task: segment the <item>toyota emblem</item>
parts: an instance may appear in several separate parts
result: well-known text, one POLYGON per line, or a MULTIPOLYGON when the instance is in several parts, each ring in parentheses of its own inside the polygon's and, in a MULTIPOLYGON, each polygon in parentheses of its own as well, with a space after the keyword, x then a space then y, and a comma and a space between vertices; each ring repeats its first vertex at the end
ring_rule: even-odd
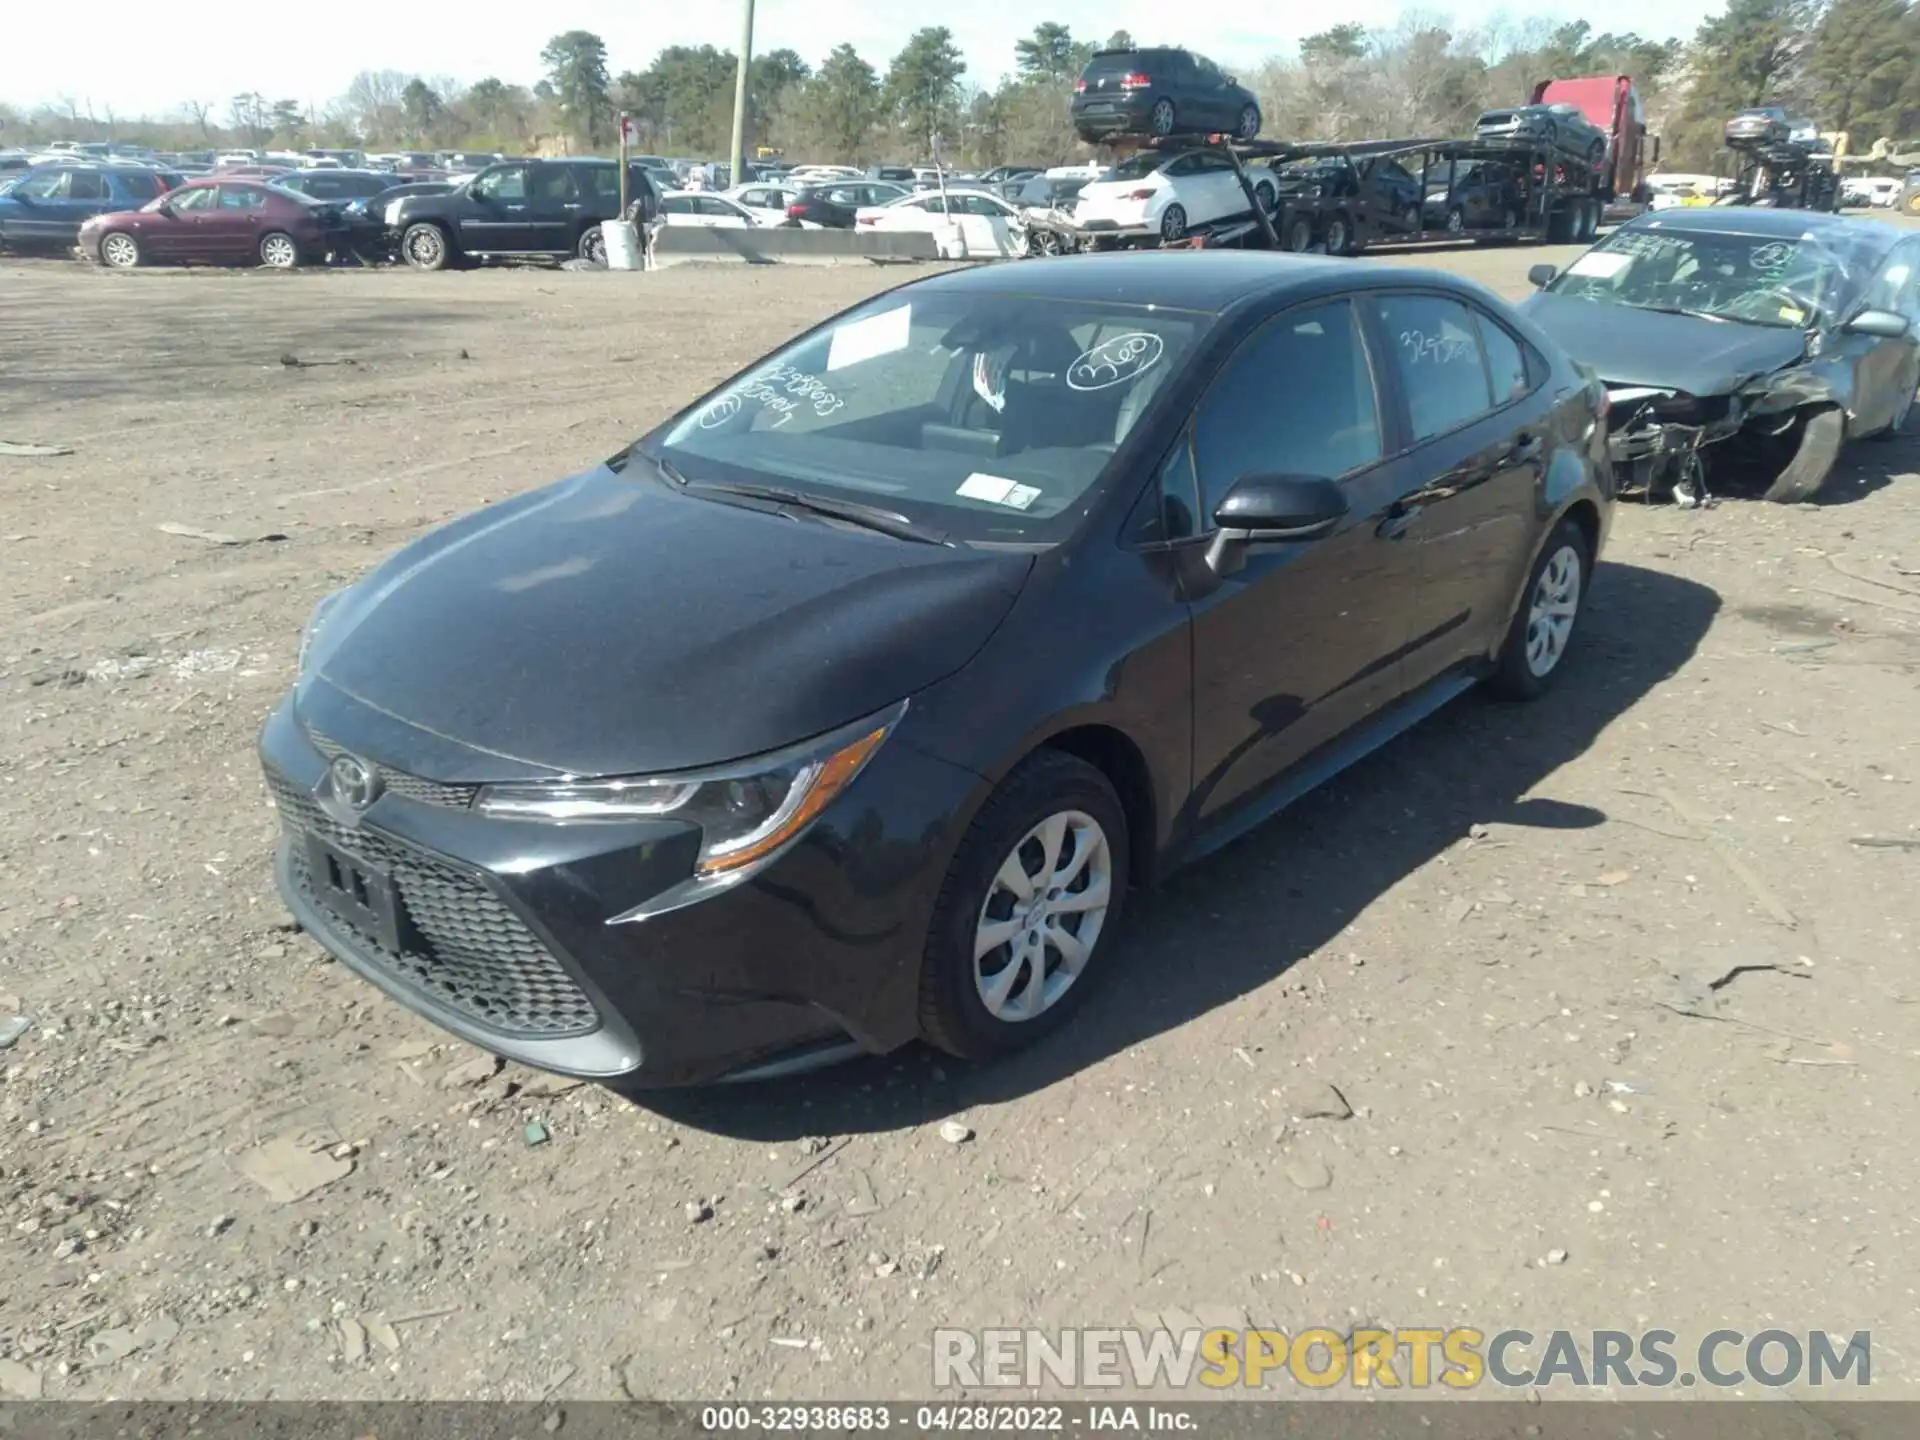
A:
POLYGON ((335 795, 356 812, 365 811, 379 795, 381 787, 378 771, 350 754, 341 754, 330 763, 330 775, 335 795))

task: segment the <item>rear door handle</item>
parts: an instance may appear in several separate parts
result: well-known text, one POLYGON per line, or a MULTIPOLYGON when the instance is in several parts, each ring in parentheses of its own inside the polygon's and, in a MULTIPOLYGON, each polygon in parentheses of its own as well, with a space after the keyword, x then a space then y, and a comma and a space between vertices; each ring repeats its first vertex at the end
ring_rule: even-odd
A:
POLYGON ((1397 506, 1376 526, 1376 535, 1381 539, 1394 540, 1402 538, 1422 511, 1424 506, 1416 504, 1408 506, 1397 506))

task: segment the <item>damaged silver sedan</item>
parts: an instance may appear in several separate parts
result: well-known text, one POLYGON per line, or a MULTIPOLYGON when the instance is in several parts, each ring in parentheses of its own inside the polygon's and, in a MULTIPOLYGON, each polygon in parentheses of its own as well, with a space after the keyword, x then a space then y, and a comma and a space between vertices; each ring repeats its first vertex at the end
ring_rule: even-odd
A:
POLYGON ((1778 209, 1715 207, 1657 212, 1619 228, 1560 272, 1536 265, 1528 277, 1541 289, 1521 306, 1530 319, 1603 380, 1608 390, 1610 446, 1620 493, 1703 504, 1716 477, 1761 476, 1765 498, 1782 503, 1806 502, 1819 494, 1848 439, 1891 436, 1905 428, 1920 385, 1920 234, 1871 220, 1778 209))

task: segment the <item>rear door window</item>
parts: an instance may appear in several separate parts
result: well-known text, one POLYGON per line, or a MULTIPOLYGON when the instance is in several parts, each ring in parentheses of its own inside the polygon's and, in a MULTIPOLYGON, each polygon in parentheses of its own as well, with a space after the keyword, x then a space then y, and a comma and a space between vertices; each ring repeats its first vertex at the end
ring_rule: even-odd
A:
POLYGON ((76 171, 72 173, 66 197, 71 200, 103 200, 109 195, 105 177, 97 171, 76 171))
POLYGON ((161 193, 162 187, 159 175, 142 172, 130 172, 117 177, 121 191, 132 200, 143 201, 153 199, 161 193))
POLYGON ((1392 361, 1406 398, 1415 442, 1424 441, 1465 425, 1493 407, 1486 363, 1471 311, 1460 301, 1438 295, 1386 294, 1377 301, 1391 349, 1392 361))

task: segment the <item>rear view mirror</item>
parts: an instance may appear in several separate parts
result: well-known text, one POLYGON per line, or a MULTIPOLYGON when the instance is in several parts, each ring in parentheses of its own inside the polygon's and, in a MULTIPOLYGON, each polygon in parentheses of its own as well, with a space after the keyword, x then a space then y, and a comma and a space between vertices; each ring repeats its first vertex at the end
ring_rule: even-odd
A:
POLYGON ((1548 262, 1532 266, 1526 274, 1530 283, 1537 288, 1544 289, 1557 277, 1558 269, 1548 262))
POLYGON ((1329 534, 1349 512, 1347 496, 1335 482, 1325 477, 1278 473, 1243 475, 1219 502, 1213 517, 1218 529, 1207 556, 1208 564, 1218 575, 1232 574, 1244 566, 1245 551, 1253 545, 1303 541, 1329 534))
POLYGON ((1898 339, 1907 336, 1912 328, 1910 320, 1905 316, 1887 310, 1867 309, 1854 316, 1844 327, 1846 332, 1879 338, 1898 339))

